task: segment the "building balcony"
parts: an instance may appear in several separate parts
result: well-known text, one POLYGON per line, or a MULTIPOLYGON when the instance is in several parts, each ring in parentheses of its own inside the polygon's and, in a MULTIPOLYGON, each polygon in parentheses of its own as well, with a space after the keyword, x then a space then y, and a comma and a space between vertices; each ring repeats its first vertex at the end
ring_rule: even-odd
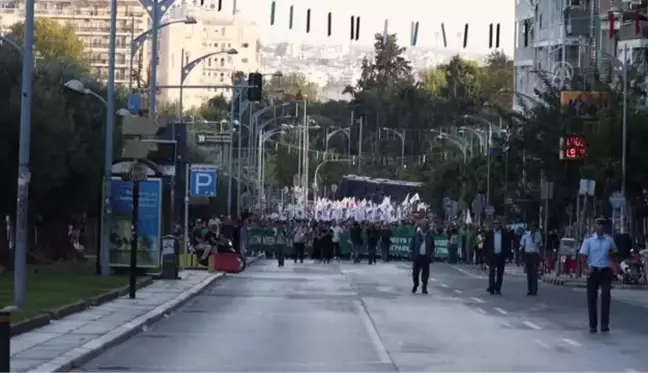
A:
POLYGON ((514 66, 520 66, 533 65, 534 48, 530 47, 522 47, 520 48, 516 48, 514 52, 514 66))
POLYGON ((648 39, 648 21, 640 21, 640 28, 639 33, 635 32, 637 31, 634 22, 630 22, 622 24, 617 32, 617 36, 620 41, 639 39, 648 39))

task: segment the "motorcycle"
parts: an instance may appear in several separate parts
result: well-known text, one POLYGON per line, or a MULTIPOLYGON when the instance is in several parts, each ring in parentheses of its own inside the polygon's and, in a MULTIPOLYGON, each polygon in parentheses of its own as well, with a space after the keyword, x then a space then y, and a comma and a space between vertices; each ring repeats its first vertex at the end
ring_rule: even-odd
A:
POLYGON ((642 260, 642 255, 638 254, 635 249, 632 249, 630 258, 624 260, 619 264, 621 280, 623 284, 630 284, 637 285, 646 283, 645 263, 642 260))

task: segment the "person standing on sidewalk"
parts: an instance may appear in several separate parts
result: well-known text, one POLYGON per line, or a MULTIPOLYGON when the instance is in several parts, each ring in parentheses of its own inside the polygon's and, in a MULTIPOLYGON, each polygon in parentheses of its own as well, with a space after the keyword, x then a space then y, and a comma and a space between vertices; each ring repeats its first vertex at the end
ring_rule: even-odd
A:
POLYGON ((601 302, 600 331, 605 333, 609 332, 609 318, 611 298, 611 285, 613 278, 613 274, 610 264, 610 252, 616 252, 617 250, 615 243, 612 237, 605 233, 605 226, 606 220, 603 218, 597 218, 595 226, 595 233, 584 240, 580 249, 579 253, 583 261, 583 267, 588 274, 587 279, 587 300, 588 308, 590 333, 597 333, 598 319, 597 313, 598 303, 598 296, 599 288, 601 291, 601 302))
POLYGON ((275 243, 275 252, 279 267, 284 267, 285 256, 285 252, 288 241, 290 237, 286 229, 285 223, 281 222, 277 222, 274 229, 275 243))
POLYGON ((432 232, 429 229, 428 222, 425 220, 421 220, 419 225, 410 242, 410 250, 412 261, 412 272, 413 284, 412 293, 416 293, 420 284, 421 285, 423 295, 428 293, 427 287, 430 273, 430 265, 434 257, 435 244, 432 232))
POLYGON ((533 296, 537 295, 538 287, 538 271, 540 260, 540 250, 542 246, 542 240, 541 233, 537 230, 537 226, 534 222, 529 229, 522 237, 520 241, 520 250, 524 253, 526 274, 527 280, 528 296, 533 296))
POLYGON ((350 242, 352 246, 352 258, 354 263, 360 263, 360 257, 362 249, 363 243, 363 230, 361 225, 357 221, 353 221, 350 230, 350 242))

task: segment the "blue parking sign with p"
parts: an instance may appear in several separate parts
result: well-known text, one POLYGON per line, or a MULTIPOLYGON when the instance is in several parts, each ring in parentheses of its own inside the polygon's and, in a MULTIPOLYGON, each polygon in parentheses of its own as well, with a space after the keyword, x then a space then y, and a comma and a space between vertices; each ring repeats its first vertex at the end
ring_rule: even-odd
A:
POLYGON ((217 193, 217 186, 218 168, 213 165, 191 165, 190 170, 190 195, 193 197, 215 197, 217 193))

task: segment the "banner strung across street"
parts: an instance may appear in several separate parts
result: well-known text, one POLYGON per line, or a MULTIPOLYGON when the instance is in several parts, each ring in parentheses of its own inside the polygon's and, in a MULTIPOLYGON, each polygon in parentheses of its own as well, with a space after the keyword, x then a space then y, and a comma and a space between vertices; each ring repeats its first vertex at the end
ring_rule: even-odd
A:
MULTIPOLYGON (((273 252, 277 243, 275 240, 275 234, 273 228, 251 228, 247 230, 249 239, 247 249, 253 251, 260 251, 273 252)), ((396 258, 409 258, 410 254, 410 243, 415 229, 410 227, 392 228, 391 237, 390 255, 396 258)), ((449 241, 446 236, 434 236, 436 251, 436 259, 444 259, 448 257, 448 245, 449 241)), ((351 251, 350 235, 347 230, 340 235, 340 249, 342 257, 350 255, 351 251)), ((290 249, 292 246, 292 242, 285 243, 290 249)), ((309 244, 308 251, 308 255, 312 251, 309 244)), ((292 254, 289 249, 287 255, 292 254)), ((380 253, 380 247, 378 247, 378 253, 380 253)))

